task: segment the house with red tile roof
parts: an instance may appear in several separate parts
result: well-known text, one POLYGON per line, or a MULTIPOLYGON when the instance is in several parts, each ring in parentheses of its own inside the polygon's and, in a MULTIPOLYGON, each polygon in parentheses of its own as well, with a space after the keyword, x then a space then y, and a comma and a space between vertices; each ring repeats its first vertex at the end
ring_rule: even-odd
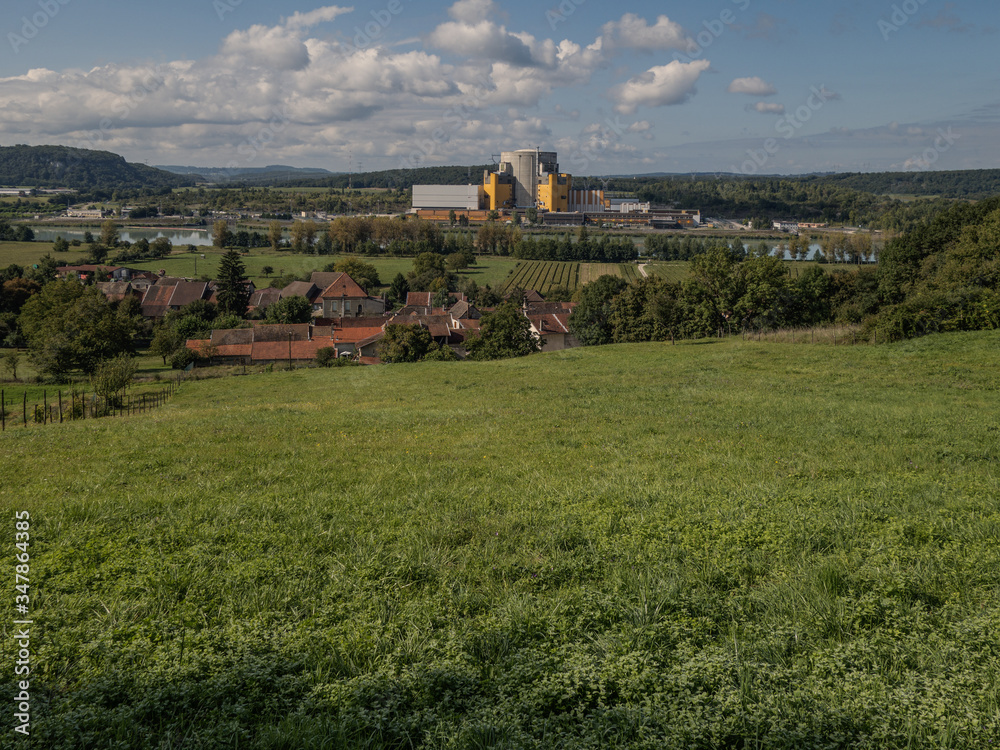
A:
POLYGON ((339 273, 326 287, 320 296, 322 303, 322 317, 327 319, 372 316, 383 314, 386 309, 386 301, 384 297, 371 297, 347 273, 339 273))

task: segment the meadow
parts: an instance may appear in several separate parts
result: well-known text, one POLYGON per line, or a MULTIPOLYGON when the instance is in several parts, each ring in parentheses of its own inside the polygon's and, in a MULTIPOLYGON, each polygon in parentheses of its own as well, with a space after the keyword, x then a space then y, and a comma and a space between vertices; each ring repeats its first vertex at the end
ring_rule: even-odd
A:
MULTIPOLYGON (((496 363, 435 363, 285 372, 186 383, 167 405, 147 415, 12 431, 0 437, 0 507, 13 541, 15 511, 31 513, 32 747, 59 748, 890 748, 989 748, 1000 742, 1000 488, 997 481, 1000 396, 996 374, 1000 334, 934 336, 897 345, 834 347, 721 340, 579 349, 496 363)), ((2 699, 11 705, 15 639, 3 639, 2 699)), ((28 747, 7 730, 4 747, 28 747)))

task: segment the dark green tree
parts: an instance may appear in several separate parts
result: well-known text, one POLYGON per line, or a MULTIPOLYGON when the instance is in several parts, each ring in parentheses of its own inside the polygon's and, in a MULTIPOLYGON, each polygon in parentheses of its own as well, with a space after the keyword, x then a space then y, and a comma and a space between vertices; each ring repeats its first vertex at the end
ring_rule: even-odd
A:
POLYGON ((389 291, 389 297, 392 302, 397 305, 401 305, 405 303, 408 294, 410 290, 409 284, 405 276, 401 273, 397 273, 390 286, 389 291))
POLYGON ((250 293, 245 266, 242 261, 239 253, 235 250, 230 250, 223 255, 219 268, 217 278, 218 287, 217 292, 218 307, 221 313, 237 315, 242 318, 246 316, 250 293))
POLYGON ((281 299, 267 308, 265 318, 268 323, 283 324, 300 324, 309 322, 312 316, 312 305, 305 296, 293 295, 281 299))
POLYGON ((334 272, 346 273, 369 294, 375 292, 382 284, 376 267, 357 258, 346 258, 334 264, 332 268, 334 272))
POLYGON ((162 357, 164 366, 167 364, 167 358, 173 355, 175 351, 184 346, 185 340, 175 328, 168 325, 160 325, 155 331, 151 342, 149 352, 162 357))
POLYGON ((125 353, 132 353, 134 336, 140 321, 128 305, 109 302, 97 289, 82 286, 75 281, 59 281, 48 284, 25 304, 19 317, 21 328, 28 342, 30 356, 37 369, 44 374, 62 379, 73 370, 91 374, 100 361, 125 353))
POLYGON ((393 324, 385 326, 384 337, 378 346, 379 357, 383 363, 409 363, 421 361, 435 343, 429 332, 424 328, 418 325, 407 325, 393 324))
POLYGON ((578 340, 585 345, 601 345, 611 343, 614 337, 613 329, 610 319, 612 301, 628 284, 620 277, 605 275, 583 287, 580 293, 580 299, 569 320, 569 327, 578 340))
POLYGON ((494 312, 484 314, 481 323, 480 335, 467 341, 466 348, 473 360, 493 360, 524 356, 540 351, 541 345, 532 332, 530 323, 513 301, 506 301, 494 312))

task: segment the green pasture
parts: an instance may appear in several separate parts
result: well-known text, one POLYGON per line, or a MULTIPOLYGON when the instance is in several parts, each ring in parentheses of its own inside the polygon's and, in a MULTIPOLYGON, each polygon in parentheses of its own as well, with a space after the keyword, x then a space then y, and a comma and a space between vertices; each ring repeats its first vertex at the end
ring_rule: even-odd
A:
MULTIPOLYGON (((241 257, 248 276, 259 287, 266 287, 274 277, 289 274, 300 276, 317 271, 348 256, 320 255, 286 252, 258 248, 241 257), (266 278, 262 272, 267 265, 273 269, 273 273, 266 278)), ((169 276, 192 277, 206 275, 215 277, 224 251, 215 248, 199 247, 195 253, 175 250, 171 255, 163 259, 130 263, 129 267, 154 271, 164 270, 169 276)), ((375 265, 384 285, 388 286, 397 272, 405 274, 412 269, 413 258, 378 257, 363 257, 364 262, 375 265)))
MULTIPOLYGON (((11 431, 0 437, 0 504, 13 542, 15 512, 30 513, 32 747, 59 748, 803 748, 989 748, 1000 738, 1000 390, 996 376, 1000 337, 994 333, 934 337, 891 346, 832 347, 723 341, 578 349, 497 363, 444 363, 286 372, 186 383, 166 406, 146 415, 11 431)), ((5 637, 0 659, 13 666, 19 646, 5 637)), ((0 692, 10 706, 16 693, 9 667, 0 692)), ((4 747, 20 746, 8 727, 4 747)))
POLYGON ((24 242, 0 241, 0 268, 5 268, 12 264, 28 267, 38 263, 45 254, 50 254, 60 263, 79 264, 90 250, 85 246, 77 247, 70 247, 69 251, 64 253, 52 253, 52 242, 24 242))

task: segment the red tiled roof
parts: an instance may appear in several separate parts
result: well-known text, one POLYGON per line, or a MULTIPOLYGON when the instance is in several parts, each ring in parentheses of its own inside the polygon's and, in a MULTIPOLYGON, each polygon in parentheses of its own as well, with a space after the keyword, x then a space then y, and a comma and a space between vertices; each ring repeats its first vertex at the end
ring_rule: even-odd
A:
POLYGON ((265 288, 255 291, 251 296, 248 305, 249 308, 265 308, 275 303, 281 299, 282 291, 274 288, 265 288))
POLYGON ((355 298, 365 298, 369 295, 346 273, 341 273, 336 280, 329 284, 324 290, 321 296, 324 299, 338 299, 342 297, 354 299, 355 298))
POLYGON ((379 332, 365 339, 356 342, 355 347, 358 351, 365 347, 382 340, 385 336, 384 331, 380 330, 379 332))
MULTIPOLYGON (((255 361, 287 360, 290 356, 293 361, 311 360, 315 359, 318 349, 323 348, 322 339, 311 341, 293 341, 253 342, 251 358, 255 361)), ((329 341, 324 346, 330 346, 329 341)))
POLYGON ((252 344, 248 343, 244 344, 215 345, 215 355, 219 357, 238 357, 249 358, 252 354, 252 344))
POLYGON ((338 344, 354 344, 383 333, 382 325, 374 327, 354 327, 343 329, 334 329, 332 338, 338 344))
POLYGON ((535 329, 542 335, 547 333, 560 334, 565 334, 569 333, 568 324, 568 315, 562 314, 547 314, 543 315, 529 315, 528 317, 535 329))
POLYGON ((314 284, 320 291, 324 290, 336 281, 342 274, 339 272, 313 272, 310 278, 310 283, 314 284))
POLYGON ((406 307, 431 307, 434 293, 430 292, 408 292, 406 300, 406 307))
POLYGON ((254 333, 254 342, 283 342, 287 343, 290 333, 294 341, 308 341, 310 334, 310 327, 309 323, 299 324, 268 324, 258 321, 252 321, 254 333))
POLYGON ((147 289, 142 299, 141 306, 143 316, 149 318, 155 318, 162 317, 169 308, 169 301, 174 291, 174 286, 154 284, 147 289))
POLYGON ((254 339, 254 331, 251 327, 244 329, 227 329, 213 330, 211 336, 212 343, 218 346, 229 345, 248 345, 252 343, 254 339))
POLYGON ((334 330, 344 329, 354 327, 371 327, 376 326, 381 327, 386 323, 387 319, 384 315, 377 316, 369 316, 342 318, 336 318, 332 319, 330 324, 334 330))
POLYGON ((207 283, 203 282, 194 282, 182 281, 177 283, 168 303, 171 308, 180 308, 194 301, 199 300, 206 299, 210 296, 207 283))
POLYGON ((280 291, 281 298, 292 296, 301 296, 305 297, 313 304, 321 295, 322 289, 312 282, 306 282, 296 281, 288 285, 280 291))

